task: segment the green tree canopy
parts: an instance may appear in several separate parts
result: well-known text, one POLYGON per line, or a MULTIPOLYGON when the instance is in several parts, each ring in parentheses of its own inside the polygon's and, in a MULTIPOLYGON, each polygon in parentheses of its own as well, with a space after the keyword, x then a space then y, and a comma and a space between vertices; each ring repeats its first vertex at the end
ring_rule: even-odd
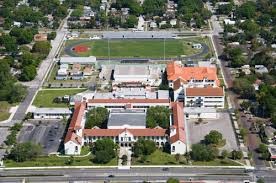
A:
POLYGON ((27 143, 21 143, 17 144, 12 148, 10 153, 8 157, 8 158, 13 160, 17 162, 22 162, 28 160, 32 160, 42 154, 42 149, 40 145, 34 144, 30 142, 25 142, 27 143))
POLYGON ((98 107, 91 110, 86 114, 87 119, 86 120, 85 128, 91 128, 95 126, 102 127, 106 127, 107 123, 108 117, 109 114, 107 109, 102 107, 98 107))
POLYGON ((209 134, 207 134, 204 138, 205 143, 208 144, 213 144, 218 145, 223 139, 223 137, 221 133, 215 130, 211 130, 209 134))
POLYGON ((192 151, 190 153, 192 159, 196 161, 210 161, 215 159, 216 157, 216 153, 217 149, 213 147, 202 144, 193 144, 192 147, 192 151))
POLYGON ((115 146, 114 142, 110 139, 100 139, 102 140, 98 140, 94 143, 93 152, 95 154, 95 158, 93 160, 94 162, 99 163, 104 163, 102 164, 108 163, 111 159, 115 157, 115 155, 116 155, 114 150, 115 146))
POLYGON ((166 107, 160 106, 156 106, 154 107, 150 107, 147 111, 146 122, 146 126, 150 128, 155 128, 153 127, 159 126, 163 128, 167 128, 169 127, 170 119, 170 109, 166 107))
POLYGON ((139 140, 135 142, 133 149, 134 156, 137 157, 144 155, 149 155, 153 153, 156 149, 156 146, 154 141, 149 140, 139 139, 139 140))
POLYGON ((16 38, 9 35, 2 35, 0 38, 0 45, 4 46, 6 51, 9 52, 15 52, 17 51, 17 47, 16 38))
POLYGON ((253 87, 251 82, 245 78, 238 78, 234 80, 233 85, 233 89, 235 93, 239 94, 241 98, 247 99, 251 99, 255 97, 255 91, 254 87, 253 87))
POLYGON ((19 79, 22 81, 30 81, 34 79, 37 73, 36 68, 36 67, 32 65, 27 65, 29 66, 24 66, 22 70, 22 72, 19 79))
POLYGON ((129 28, 133 28, 137 25, 138 21, 137 17, 133 15, 130 15, 126 20, 125 26, 129 28))
POLYGON ((144 14, 152 16, 162 16, 165 11, 165 5, 166 1, 164 0, 144 0, 142 7, 143 7, 144 14))
POLYGON ((43 55, 46 56, 49 54, 51 47, 51 45, 49 41, 39 41, 41 42, 36 42, 33 47, 32 50, 32 52, 38 53, 43 55))

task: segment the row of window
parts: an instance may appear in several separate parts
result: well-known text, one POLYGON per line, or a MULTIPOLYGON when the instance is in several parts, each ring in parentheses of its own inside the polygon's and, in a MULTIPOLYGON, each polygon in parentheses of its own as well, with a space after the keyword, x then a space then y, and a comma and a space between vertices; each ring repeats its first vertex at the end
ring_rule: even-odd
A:
MULTIPOLYGON (((140 137, 140 136, 138 137, 136 136, 132 138, 135 140, 135 141, 141 138, 143 139, 150 140, 166 140, 169 138, 162 136, 152 136, 140 137)), ((92 136, 86 137, 85 135, 84 140, 88 140, 87 139, 91 141, 93 140, 93 141, 104 138, 109 138, 116 141, 119 141, 119 136, 118 138, 118 136, 114 137, 109 136, 99 137, 94 137, 96 136, 90 137, 92 136)), ((131 137, 121 137, 120 141, 121 140, 122 141, 132 141, 131 137)))

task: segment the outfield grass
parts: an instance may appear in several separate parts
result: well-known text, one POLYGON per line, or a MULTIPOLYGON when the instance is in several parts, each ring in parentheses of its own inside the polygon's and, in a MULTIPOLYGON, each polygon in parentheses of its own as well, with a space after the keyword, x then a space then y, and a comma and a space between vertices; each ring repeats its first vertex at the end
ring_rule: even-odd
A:
POLYGON ((6 120, 10 117, 10 115, 9 111, 11 106, 8 102, 2 101, 0 103, 0 122, 6 120))
POLYGON ((74 157, 74 160, 72 164, 68 165, 66 162, 68 161, 69 157, 58 157, 54 155, 50 156, 47 156, 39 157, 33 160, 22 162, 16 162, 12 160, 6 160, 4 161, 4 165, 7 167, 32 167, 51 166, 116 166, 117 164, 117 158, 112 159, 109 163, 105 164, 96 164, 91 161, 93 157, 93 155, 90 155, 86 157, 74 157))
MULTIPOLYGON (((146 157, 146 161, 142 162, 141 163, 140 158, 134 159, 133 158, 132 165, 187 165, 187 162, 183 155, 181 156, 179 161, 176 161, 175 155, 173 155, 163 152, 159 149, 150 155, 146 157)), ((237 163, 228 159, 223 160, 219 159, 215 159, 215 160, 207 162, 195 161, 192 162, 192 165, 205 166, 239 166, 241 165, 237 163)))
MULTIPOLYGON (((121 40, 115 39, 109 41, 110 53, 110 57, 115 58, 127 58, 131 57, 142 58, 164 58, 164 39, 127 39, 121 40)), ((187 43, 193 42, 193 40, 187 39, 165 39, 165 52, 166 58, 173 58, 182 55, 192 55, 200 52, 202 50, 194 49, 187 43)), ((86 45, 91 49, 87 52, 78 54, 74 52, 77 56, 89 56, 93 55, 99 58, 108 58, 108 40, 92 40, 81 43, 79 45, 86 45)), ((67 41, 65 46, 68 46, 76 44, 76 41, 67 41)))
POLYGON ((62 97, 65 95, 74 95, 81 92, 85 91, 85 89, 50 89, 52 90, 48 89, 50 90, 43 90, 39 91, 33 103, 36 107, 58 107, 63 108, 61 107, 65 107, 69 106, 65 103, 54 103, 54 98, 58 97, 62 97))

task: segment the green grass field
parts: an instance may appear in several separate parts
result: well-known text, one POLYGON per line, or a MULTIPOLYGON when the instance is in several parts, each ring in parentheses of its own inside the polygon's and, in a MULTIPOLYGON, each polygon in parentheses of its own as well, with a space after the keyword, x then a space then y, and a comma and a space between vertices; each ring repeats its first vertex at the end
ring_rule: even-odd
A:
POLYGON ((69 165, 65 163, 67 162, 69 158, 67 157, 59 157, 52 155, 53 156, 49 156, 39 157, 33 160, 30 160, 22 162, 16 162, 12 160, 5 160, 4 163, 6 167, 32 167, 51 166, 116 166, 117 164, 117 158, 112 159, 111 161, 106 164, 96 164, 91 161, 93 159, 93 155, 91 155, 84 157, 74 157, 74 160, 72 164, 69 165))
POLYGON ((1 101, 0 104, 0 122, 8 119, 10 116, 9 109, 10 111, 11 104, 7 103, 9 102, 1 101))
POLYGON ((83 91, 85 91, 85 89, 59 89, 57 90, 53 89, 51 90, 43 90, 39 91, 33 103, 36 107, 67 107, 67 104, 63 103, 54 103, 53 101, 55 97, 62 97, 65 95, 74 95, 83 91))
MULTIPOLYGON (((110 58, 127 58, 131 57, 142 58, 164 58, 164 39, 128 39, 122 40, 109 40, 110 54, 110 58)), ((173 58, 177 57, 181 55, 192 55, 201 52, 201 50, 193 49, 189 43, 194 41, 191 39, 165 39, 165 54, 166 58, 173 58)), ((89 56, 93 55, 99 58, 108 58, 108 40, 97 40, 85 41, 79 44, 77 44, 79 40, 66 41, 66 46, 79 45, 87 45, 90 49, 89 51, 82 53, 77 53, 73 51, 74 54, 78 56, 89 56)))
MULTIPOLYGON (((148 156, 147 156, 145 161, 143 162, 139 161, 139 157, 138 159, 133 159, 132 164, 133 165, 189 165, 183 155, 180 159, 179 161, 176 161, 175 155, 173 155, 160 151, 162 150, 157 149, 155 152, 148 156)), ((237 166, 241 165, 229 159, 222 160, 220 159, 215 159, 215 160, 207 162, 195 161, 192 162, 192 165, 205 166, 237 166)))

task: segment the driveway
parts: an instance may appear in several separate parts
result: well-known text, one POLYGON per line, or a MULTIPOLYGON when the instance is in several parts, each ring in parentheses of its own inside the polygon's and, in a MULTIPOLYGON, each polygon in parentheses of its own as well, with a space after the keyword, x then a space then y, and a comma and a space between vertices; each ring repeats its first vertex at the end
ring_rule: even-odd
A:
POLYGON ((226 145, 222 148, 220 149, 225 149, 229 151, 231 151, 234 149, 238 149, 237 141, 236 138, 232 125, 229 114, 227 113, 220 113, 220 117, 217 119, 204 119, 202 124, 197 125, 194 123, 198 120, 192 119, 187 120, 187 122, 189 133, 189 137, 188 137, 191 144, 195 144, 200 142, 200 141, 204 139, 204 136, 208 134, 211 130, 216 130, 222 133, 224 139, 226 139, 226 145), (208 123, 203 123, 206 122, 208 123))

